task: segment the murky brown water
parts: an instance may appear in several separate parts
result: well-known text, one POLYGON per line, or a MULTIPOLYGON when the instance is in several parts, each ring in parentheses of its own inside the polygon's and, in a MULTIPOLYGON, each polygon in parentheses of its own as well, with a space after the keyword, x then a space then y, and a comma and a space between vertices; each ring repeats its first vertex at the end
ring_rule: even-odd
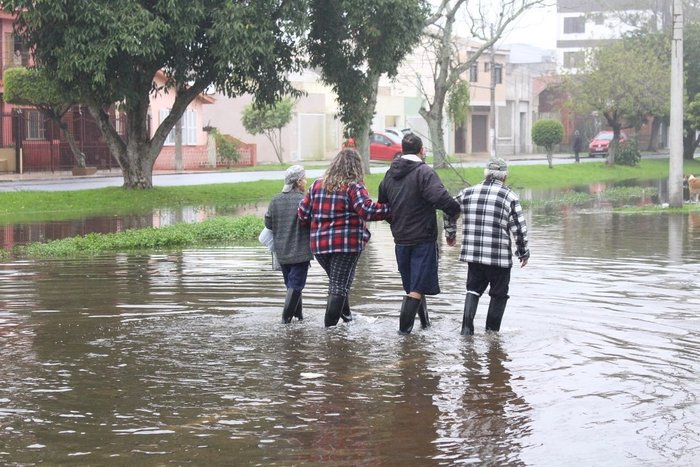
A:
POLYGON ((526 268, 513 270, 511 297, 499 336, 482 332, 489 299, 483 299, 477 316, 478 332, 472 339, 459 336, 466 267, 456 261, 457 250, 446 247, 441 262, 442 295, 429 300, 433 328, 406 336, 397 335, 400 292, 389 228, 375 223, 372 240, 360 263, 351 303, 357 319, 353 323, 323 330, 326 283, 320 267, 313 265, 304 299, 306 321, 286 326, 279 323, 284 292, 280 275, 270 271, 268 255, 262 247, 208 249, 146 255, 119 254, 79 260, 19 261, 0 265, 0 464, 151 465, 320 465, 443 465, 466 464, 562 466, 567 465, 697 465, 700 447, 700 212, 682 216, 639 216, 563 207, 529 211, 533 257, 526 268))

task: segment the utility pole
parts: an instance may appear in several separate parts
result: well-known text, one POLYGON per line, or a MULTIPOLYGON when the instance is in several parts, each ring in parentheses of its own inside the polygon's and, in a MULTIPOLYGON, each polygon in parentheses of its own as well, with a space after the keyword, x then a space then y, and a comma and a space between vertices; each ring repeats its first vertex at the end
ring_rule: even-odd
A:
MULTIPOLYGON (((491 157, 494 158, 497 156, 496 147, 497 140, 496 133, 496 110, 495 99, 496 77, 496 73, 495 66, 496 68, 495 53, 495 42, 491 44, 490 53, 490 102, 489 125, 490 123, 489 133, 491 145, 490 152, 491 157)), ((494 34, 494 29, 492 24, 491 26, 491 37, 493 40, 494 34)))
POLYGON ((670 106, 671 110, 669 136, 670 140, 669 175, 668 189, 670 207, 677 208, 682 207, 683 203, 682 189, 683 167, 683 85, 683 25, 682 0, 673 0, 673 28, 671 58, 671 87, 670 106))

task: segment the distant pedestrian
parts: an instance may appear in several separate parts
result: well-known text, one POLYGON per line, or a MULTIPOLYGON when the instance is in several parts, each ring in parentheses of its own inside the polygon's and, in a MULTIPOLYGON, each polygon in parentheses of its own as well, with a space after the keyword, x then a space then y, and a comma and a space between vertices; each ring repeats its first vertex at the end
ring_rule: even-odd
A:
POLYGON ((436 172, 424 162, 425 152, 421 138, 410 132, 402 138, 402 155, 394 159, 379 187, 378 201, 390 203, 391 209, 391 229, 395 244, 395 255, 405 294, 400 310, 399 333, 409 334, 412 330, 417 312, 423 328, 427 328, 430 324, 425 296, 440 294, 438 275, 438 229, 435 209, 439 209, 450 215, 458 215, 461 206, 454 200, 442 183, 436 172))
POLYGON ((328 296, 324 321, 326 327, 335 326, 341 317, 346 321, 352 320, 349 304, 349 294, 353 282, 357 262, 370 237, 367 221, 388 219, 390 212, 389 205, 375 202, 370 198, 365 186, 361 156, 353 149, 347 148, 341 150, 332 161, 322 178, 315 181, 304 197, 298 208, 298 216, 303 223, 311 226, 311 251, 329 278, 328 296))
POLYGON ((305 286, 310 262, 313 257, 309 244, 310 232, 308 225, 304 225, 298 218, 297 210, 306 189, 306 180, 305 169, 300 165, 293 165, 287 169, 282 192, 273 198, 264 217, 265 226, 273 232, 273 251, 283 273, 284 283, 287 290, 282 316, 283 323, 290 323, 293 317, 303 320, 302 301, 302 292, 305 286))
POLYGON ((582 149, 582 138, 580 134, 579 130, 575 130, 574 134, 573 145, 573 149, 575 158, 575 162, 579 164, 580 160, 579 154, 582 149))
MULTIPOLYGON (((512 264, 511 235, 515 238, 515 253, 522 267, 527 265, 530 254, 528 247, 527 227, 518 197, 512 190, 505 185, 508 173, 507 163, 502 159, 490 159, 484 172, 485 178, 480 184, 465 188, 454 198, 461 204, 462 230, 462 242, 459 260, 468 263, 465 301, 461 335, 474 335, 474 319, 479 299, 488 286, 491 299, 486 320, 486 331, 499 331, 507 301, 512 264)), ((445 217, 445 233, 448 245, 456 245, 456 217, 445 217)))

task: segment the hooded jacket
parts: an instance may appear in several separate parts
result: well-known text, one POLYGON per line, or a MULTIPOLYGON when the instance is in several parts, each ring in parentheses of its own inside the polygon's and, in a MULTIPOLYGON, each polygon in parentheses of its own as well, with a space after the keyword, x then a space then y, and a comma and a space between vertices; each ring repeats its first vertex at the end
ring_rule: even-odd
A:
POLYGON ((422 161, 414 160, 417 156, 411 157, 402 156, 394 159, 382 182, 380 183, 378 201, 390 203, 392 215, 391 222, 391 230, 396 244, 403 245, 412 245, 437 241, 437 230, 436 209, 440 209, 451 217, 460 212, 460 205, 452 197, 442 183, 436 172, 422 161))

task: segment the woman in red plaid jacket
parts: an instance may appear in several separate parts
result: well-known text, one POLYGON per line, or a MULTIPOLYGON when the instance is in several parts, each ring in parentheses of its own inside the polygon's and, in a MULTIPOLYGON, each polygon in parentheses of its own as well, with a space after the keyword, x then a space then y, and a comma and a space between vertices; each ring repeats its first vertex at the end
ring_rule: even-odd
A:
POLYGON ((332 161, 322 178, 314 182, 299 205, 298 216, 302 223, 310 224, 310 244, 312 253, 329 278, 329 292, 324 321, 326 327, 335 326, 341 317, 347 322, 351 320, 348 297, 354 277, 356 265, 362 251, 370 238, 367 221, 384 220, 390 216, 389 204, 374 202, 369 196, 364 183, 364 175, 360 155, 353 149, 347 148, 340 151, 332 161))

